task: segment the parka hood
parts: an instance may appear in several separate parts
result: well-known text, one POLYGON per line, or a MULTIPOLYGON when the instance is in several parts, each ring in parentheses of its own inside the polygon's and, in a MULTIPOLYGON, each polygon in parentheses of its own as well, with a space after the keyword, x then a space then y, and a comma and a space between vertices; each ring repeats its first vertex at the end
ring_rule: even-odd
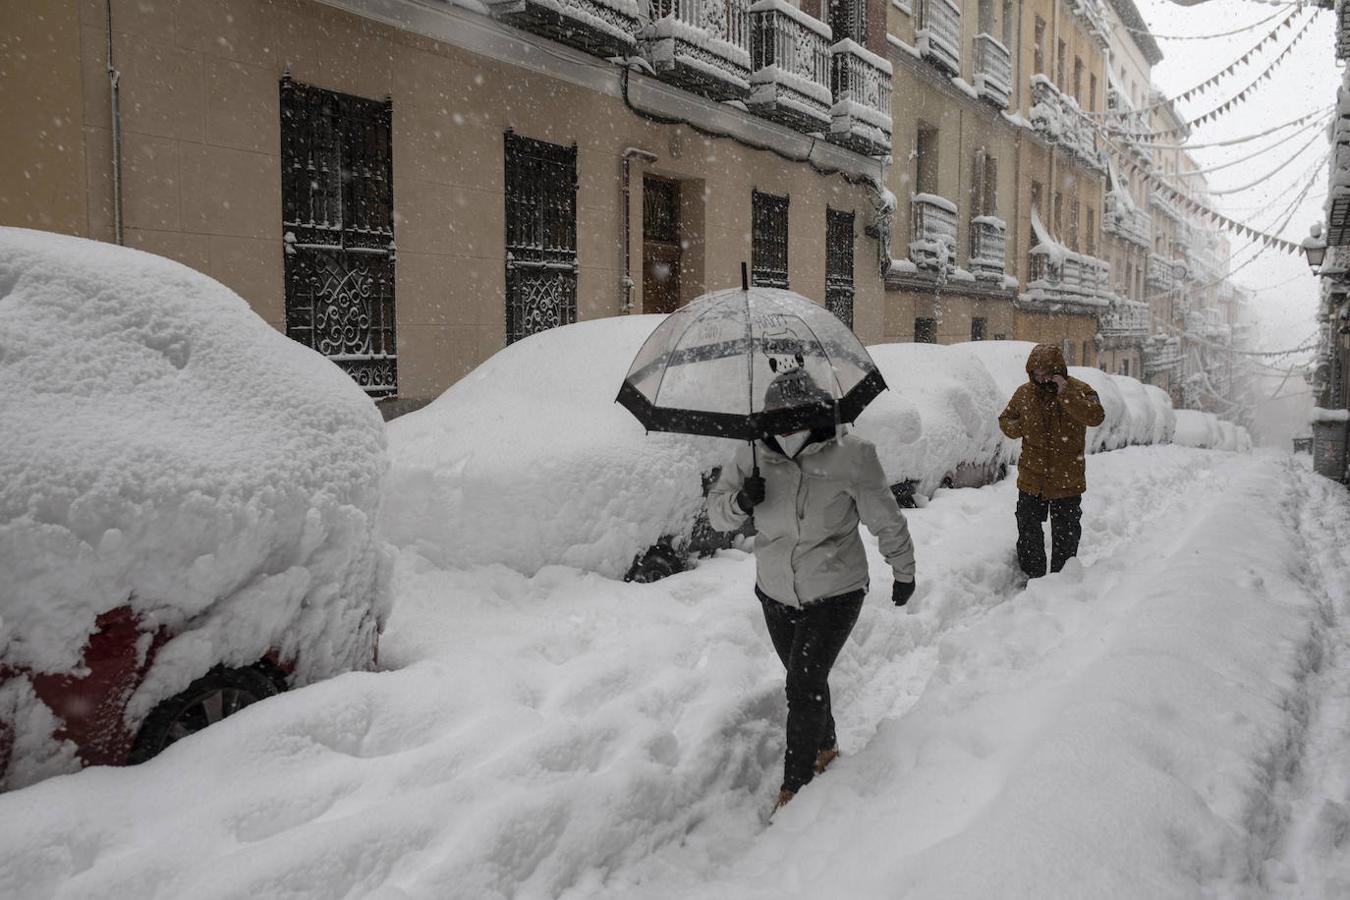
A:
POLYGON ((1029 379, 1036 368, 1041 368, 1052 374, 1068 377, 1067 365, 1062 352, 1057 345, 1042 343, 1034 347, 1027 358, 1026 369, 1029 379))

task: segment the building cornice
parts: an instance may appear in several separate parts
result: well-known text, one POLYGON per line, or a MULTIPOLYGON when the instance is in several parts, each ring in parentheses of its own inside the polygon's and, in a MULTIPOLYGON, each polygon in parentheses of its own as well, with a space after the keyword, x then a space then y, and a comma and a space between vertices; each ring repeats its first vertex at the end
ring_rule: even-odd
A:
POLYGON ((1158 64, 1163 58, 1162 52, 1133 0, 1109 0, 1113 9, 1116 11, 1127 31, 1128 38, 1139 48, 1150 66, 1158 64))
MULTIPOLYGON (((315 0, 348 13, 607 96, 623 99, 623 63, 601 59, 496 21, 489 16, 442 0, 315 0)), ((776 152, 798 162, 882 185, 884 166, 882 159, 855 153, 839 146, 759 118, 733 106, 696 96, 648 75, 630 70, 627 100, 648 113, 684 121, 694 127, 722 135, 748 145, 776 152)))

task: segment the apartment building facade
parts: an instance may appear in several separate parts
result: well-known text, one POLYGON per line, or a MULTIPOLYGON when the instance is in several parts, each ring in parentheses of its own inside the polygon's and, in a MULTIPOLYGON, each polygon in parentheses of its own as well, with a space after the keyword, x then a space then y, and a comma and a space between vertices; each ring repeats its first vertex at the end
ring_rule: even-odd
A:
POLYGON ((889 66, 868 45, 864 5, 852 40, 832 40, 829 26, 783 2, 668 0, 640 9, 629 0, 504 0, 483 5, 381 0, 13 0, 15 29, 0 39, 10 59, 0 100, 7 120, 24 123, 0 173, 0 222, 117 241, 182 261, 232 286, 268 322, 333 359, 391 413, 427 402, 508 342, 575 319, 670 310, 707 290, 738 285, 743 260, 757 284, 790 287, 827 304, 869 342, 883 338, 883 160, 890 148, 889 66))

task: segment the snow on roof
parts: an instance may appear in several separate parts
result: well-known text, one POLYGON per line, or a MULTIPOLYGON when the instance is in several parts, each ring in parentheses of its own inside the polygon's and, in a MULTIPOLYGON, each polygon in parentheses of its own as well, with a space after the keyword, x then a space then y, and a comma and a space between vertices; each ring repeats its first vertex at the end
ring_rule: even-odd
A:
POLYGON ((342 370, 268 326, 239 296, 203 274, 147 253, 78 238, 0 227, 0 506, 0 566, 6 589, 0 605, 0 664, 60 673, 76 665, 99 614, 129 604, 148 631, 162 625, 177 635, 164 645, 127 715, 140 716, 216 664, 252 665, 272 647, 296 662, 301 683, 370 661, 375 622, 358 627, 366 611, 386 612, 383 552, 372 531, 385 463, 383 422, 374 405, 342 370))
POLYGON ((702 496, 701 474, 731 458, 735 441, 661 433, 649 433, 614 399, 635 355, 664 316, 634 315, 585 321, 535 334, 498 352, 423 409, 389 423, 391 470, 382 528, 386 537, 397 545, 414 548, 438 564, 462 567, 499 564, 530 575, 554 563, 621 577, 637 555, 665 536, 687 537, 702 496))

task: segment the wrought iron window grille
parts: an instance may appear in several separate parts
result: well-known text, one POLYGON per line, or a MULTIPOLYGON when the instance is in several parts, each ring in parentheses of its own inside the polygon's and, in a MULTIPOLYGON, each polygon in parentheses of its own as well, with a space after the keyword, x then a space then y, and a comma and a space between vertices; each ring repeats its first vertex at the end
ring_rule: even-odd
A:
POLYGON ((289 337, 319 352, 343 368, 371 396, 379 399, 398 395, 395 299, 391 129, 393 103, 352 96, 294 82, 287 73, 280 82, 285 328, 289 337))

